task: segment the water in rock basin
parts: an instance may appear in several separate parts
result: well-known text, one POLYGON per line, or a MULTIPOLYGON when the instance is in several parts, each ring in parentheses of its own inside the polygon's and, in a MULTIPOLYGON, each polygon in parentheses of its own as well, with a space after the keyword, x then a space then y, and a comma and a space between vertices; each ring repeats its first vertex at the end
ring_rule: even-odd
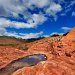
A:
POLYGON ((34 55, 29 55, 27 56, 14 61, 7 65, 5 68, 1 69, 0 70, 0 75, 10 75, 15 71, 18 69, 22 68, 23 67, 33 66, 37 64, 38 62, 47 60, 47 59, 46 55, 42 54, 32 54, 34 55))
POLYGON ((43 61, 47 60, 47 59, 46 55, 42 54, 36 54, 28 56, 27 56, 16 61, 21 62, 25 62, 29 64, 30 65, 34 65, 41 61, 43 61))

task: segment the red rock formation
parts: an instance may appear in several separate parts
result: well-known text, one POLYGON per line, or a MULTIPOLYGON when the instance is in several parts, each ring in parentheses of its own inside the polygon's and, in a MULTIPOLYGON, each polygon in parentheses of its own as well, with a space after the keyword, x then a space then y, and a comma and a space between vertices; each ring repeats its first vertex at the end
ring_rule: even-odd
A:
MULTIPOLYGON (((6 57, 9 57, 7 58, 12 60, 19 58, 17 57, 21 57, 22 54, 22 56, 25 55, 23 56, 30 54, 40 54, 38 53, 43 54, 45 54, 47 57, 48 58, 47 61, 45 61, 41 62, 34 66, 30 67, 25 67, 14 72, 12 75, 75 75, 75 27, 71 32, 61 39, 61 37, 54 37, 41 40, 40 40, 34 44, 28 49, 27 53, 23 51, 19 51, 14 49, 15 48, 10 48, 3 52, 2 52, 3 48, 0 53, 3 53, 5 52, 2 57, 0 56, 2 59, 5 59, 4 56, 5 55, 5 56, 6 57), (10 51, 8 50, 11 49, 10 51), (14 54, 14 59, 13 57, 14 54), (13 49, 13 53, 12 51, 13 49), (6 55, 5 54, 6 54, 8 54, 6 55), (12 59, 11 58, 12 56, 12 59)), ((3 61, 5 60, 3 60, 1 60, 3 61)))
POLYGON ((0 45, 0 69, 4 67, 12 61, 25 56, 29 54, 28 53, 18 49, 10 47, 3 47, 5 46, 1 47, 0 45))
POLYGON ((11 75, 75 75, 75 49, 74 51, 75 47, 74 46, 75 44, 73 40, 75 39, 75 27, 69 34, 62 39, 62 40, 61 42, 61 37, 52 38, 50 39, 46 39, 39 41, 32 46, 30 47, 29 51, 34 54, 35 52, 35 54, 40 53, 46 54, 46 55, 48 58, 48 60, 44 62, 42 62, 36 65, 37 66, 29 67, 25 67, 21 69, 18 70, 11 75), (69 45, 69 40, 70 42, 72 46, 69 45))
POLYGON ((70 63, 65 60, 64 62, 63 59, 57 58, 57 59, 49 60, 44 62, 42 62, 36 65, 36 66, 33 66, 33 67, 25 67, 25 68, 20 69, 13 73, 12 75, 75 75, 75 65, 73 65, 75 62, 71 62, 74 61, 71 59, 70 63), (71 63, 71 64, 70 64, 71 63))
POLYGON ((69 45, 75 46, 75 28, 73 28, 66 36, 62 38, 62 41, 68 44, 69 45))

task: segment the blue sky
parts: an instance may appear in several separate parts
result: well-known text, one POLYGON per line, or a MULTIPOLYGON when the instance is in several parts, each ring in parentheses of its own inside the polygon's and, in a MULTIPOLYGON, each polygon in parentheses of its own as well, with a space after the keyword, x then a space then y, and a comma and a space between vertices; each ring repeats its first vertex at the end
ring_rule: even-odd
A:
POLYGON ((62 35, 62 34, 67 32, 71 30, 74 26, 75 28, 75 0, 0 0, 0 36, 4 36, 2 35, 9 36, 13 36, 19 38, 27 39, 32 38, 37 38, 42 36, 47 37, 53 34, 58 34, 62 35))

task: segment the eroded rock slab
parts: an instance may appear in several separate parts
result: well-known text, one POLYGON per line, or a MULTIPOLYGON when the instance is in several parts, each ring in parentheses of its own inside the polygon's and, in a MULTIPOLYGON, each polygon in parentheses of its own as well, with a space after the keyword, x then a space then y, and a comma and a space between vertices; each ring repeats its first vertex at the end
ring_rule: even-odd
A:
MULTIPOLYGON (((11 58, 11 56, 12 58, 14 53, 16 55, 14 55, 17 59, 19 56, 19 55, 17 52, 20 52, 21 53, 20 55, 25 55, 23 56, 30 54, 44 54, 46 55, 48 59, 45 61, 41 62, 34 66, 30 67, 24 67, 20 69, 19 69, 13 73, 11 74, 14 75, 75 75, 75 40, 74 42, 75 34, 75 27, 71 32, 64 37, 62 36, 54 37, 50 38, 46 38, 38 41, 34 44, 28 49, 27 53, 26 53, 23 51, 21 52, 17 50, 18 51, 16 52, 15 52, 12 54, 11 52, 8 52, 10 50, 7 50, 8 55, 8 56, 6 54, 5 57, 7 57, 10 55, 9 59, 10 58, 11 60, 13 60, 16 58, 11 59, 11 58), (17 53, 17 56, 16 54, 17 53)), ((5 59, 4 56, 4 53, 2 57, 1 56, 3 62, 3 59, 5 59)), ((2 52, 3 53, 6 51, 2 52)))

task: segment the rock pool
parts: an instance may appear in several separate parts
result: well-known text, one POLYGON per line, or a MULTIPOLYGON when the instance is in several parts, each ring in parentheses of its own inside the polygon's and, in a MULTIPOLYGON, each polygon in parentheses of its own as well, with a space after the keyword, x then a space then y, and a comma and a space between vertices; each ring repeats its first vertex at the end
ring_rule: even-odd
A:
POLYGON ((42 61, 46 61, 47 60, 47 56, 43 54, 32 54, 34 55, 29 55, 27 56, 14 61, 9 64, 4 68, 0 69, 0 75, 10 75, 15 71, 19 69, 24 67, 28 67, 33 66, 42 61))

